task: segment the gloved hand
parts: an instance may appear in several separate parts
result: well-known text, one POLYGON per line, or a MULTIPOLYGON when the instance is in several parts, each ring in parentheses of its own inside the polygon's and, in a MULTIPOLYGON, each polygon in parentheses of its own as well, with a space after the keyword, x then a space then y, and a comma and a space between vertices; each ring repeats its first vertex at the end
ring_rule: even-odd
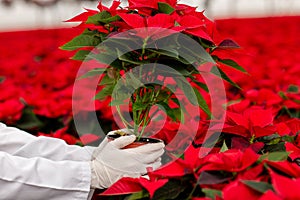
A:
POLYGON ((161 157, 164 152, 164 144, 160 143, 146 144, 139 147, 126 149, 121 149, 124 147, 132 143, 137 137, 133 135, 120 137, 110 142, 105 138, 103 142, 94 150, 90 164, 91 164, 92 178, 91 184, 91 188, 98 188, 102 189, 107 188, 117 181, 123 177, 138 177, 147 173, 147 168, 151 167, 154 170, 158 168, 161 164, 161 157))

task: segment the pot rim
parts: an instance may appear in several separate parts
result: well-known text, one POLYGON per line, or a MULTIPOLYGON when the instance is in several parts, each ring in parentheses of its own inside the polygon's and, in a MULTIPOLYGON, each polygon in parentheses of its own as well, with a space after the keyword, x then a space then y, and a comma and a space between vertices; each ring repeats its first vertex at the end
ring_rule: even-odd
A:
MULTIPOLYGON (((141 137, 141 139, 140 137, 138 141, 137 139, 133 142, 136 143, 134 142, 145 143, 156 143, 163 142, 163 140, 155 138, 145 137, 141 137)), ((106 137, 111 140, 113 140, 122 136, 118 134, 109 134, 111 135, 107 135, 106 137)), ((129 135, 131 134, 127 134, 125 135, 129 135)))

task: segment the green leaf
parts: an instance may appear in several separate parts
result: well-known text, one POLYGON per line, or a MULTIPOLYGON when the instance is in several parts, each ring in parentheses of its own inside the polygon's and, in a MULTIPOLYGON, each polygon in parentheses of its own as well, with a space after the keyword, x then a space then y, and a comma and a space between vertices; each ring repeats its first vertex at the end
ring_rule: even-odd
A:
MULTIPOLYGON (((72 57, 71 58, 71 59, 76 60, 84 61, 85 60, 87 56, 90 52, 89 50, 81 50, 77 51, 75 55, 72 57)), ((89 60, 88 58, 87 60, 89 60)))
POLYGON ((171 153, 171 155, 177 158, 184 160, 185 158, 185 157, 184 153, 171 153))
POLYGON ((132 105, 132 109, 134 112, 136 111, 145 110, 148 106, 149 108, 149 105, 142 102, 136 102, 132 105))
POLYGON ((223 142, 222 148, 221 146, 220 152, 225 152, 229 149, 228 148, 226 144, 225 139, 223 142))
POLYGON ((0 84, 5 81, 5 77, 4 76, 0 76, 0 84))
MULTIPOLYGON (((265 145, 264 150, 264 152, 269 152, 267 153, 276 152, 280 152, 285 151, 285 142, 280 142, 274 145, 265 145)), ((261 155, 267 157, 267 154, 263 155, 261 155)))
POLYGON ((23 112, 20 119, 17 123, 16 125, 18 128, 25 129, 30 129, 42 126, 43 125, 42 121, 40 121, 33 111, 31 107, 25 107, 25 109, 23 109, 23 112))
POLYGON ((183 110, 180 108, 174 108, 172 109, 174 114, 174 115, 176 119, 180 120, 181 123, 184 123, 185 119, 183 114, 182 113, 183 110))
POLYGON ((116 91, 116 87, 113 94, 113 96, 112 94, 114 100, 116 104, 119 103, 119 105, 127 103, 127 104, 129 103, 128 100, 130 100, 131 94, 128 90, 128 87, 127 89, 124 85, 124 87, 119 87, 116 91), (128 101, 125 101, 126 100, 128 101))
POLYGON ((229 78, 221 69, 216 66, 213 66, 210 72, 215 75, 222 78, 222 79, 226 81, 235 87, 239 88, 240 89, 241 89, 238 85, 229 78))
POLYGON ((174 27, 176 27, 181 26, 176 20, 174 23, 174 27))
MULTIPOLYGON (((179 58, 177 60, 184 64, 189 65, 196 65, 197 68, 201 63, 212 62, 210 63, 215 63, 215 62, 209 53, 196 41, 185 35, 180 33, 178 34, 172 34, 157 41, 154 42, 159 45, 157 47, 168 51, 172 50, 176 50, 178 52, 179 58)), ((175 57, 170 57, 173 58, 175 57)))
POLYGON ((116 106, 121 105, 125 103, 123 100, 112 100, 109 105, 112 106, 116 106))
POLYGON ((194 92, 195 93, 197 98, 198 104, 203 111, 210 117, 208 118, 212 118, 213 117, 209 108, 206 101, 205 100, 199 91, 195 88, 193 88, 194 92))
POLYGON ((196 95, 194 91, 194 89, 190 84, 189 82, 188 82, 184 79, 180 77, 178 78, 175 79, 175 80, 177 83, 179 88, 182 90, 186 97, 190 102, 192 104, 197 106, 198 104, 198 100, 196 95))
POLYGON ((94 47, 100 44, 101 40, 97 35, 96 37, 96 33, 91 31, 86 31, 81 34, 73 38, 72 40, 60 47, 60 49, 65 50, 75 50, 84 47, 94 47))
POLYGON ((299 91, 299 87, 295 85, 289 85, 287 92, 289 92, 298 93, 299 91))
POLYGON ((107 24, 115 21, 119 21, 121 18, 117 15, 104 19, 101 19, 101 22, 107 24))
POLYGON ((145 61, 134 61, 131 57, 126 54, 122 54, 122 52, 118 49, 117 48, 117 52, 119 60, 132 64, 137 65, 145 64, 145 61))
POLYGON ((149 193, 144 191, 139 191, 141 192, 137 192, 130 195, 124 198, 126 199, 123 200, 136 200, 148 198, 147 199, 149 198, 149 193))
POLYGON ((206 140, 205 140, 203 144, 201 144, 202 147, 211 148, 213 148, 217 142, 221 141, 222 139, 222 133, 220 132, 215 132, 206 140))
POLYGON ((274 134, 273 134, 259 138, 259 141, 261 141, 265 143, 275 139, 278 138, 280 138, 280 135, 276 133, 274 134))
POLYGON ((233 60, 229 59, 220 59, 220 58, 216 56, 212 56, 214 59, 215 60, 218 62, 222 63, 233 68, 234 68, 239 71, 246 73, 247 71, 241 66, 233 60))
POLYGON ((181 106, 180 101, 176 98, 170 98, 171 100, 179 106, 181 106))
POLYGON ((138 49, 142 47, 143 43, 143 41, 142 39, 138 37, 132 36, 127 35, 126 37, 124 36, 118 36, 110 37, 109 39, 105 40, 104 45, 111 50, 113 50, 117 56, 118 55, 122 55, 129 52, 133 52, 134 49, 138 49), (117 49, 119 50, 118 54, 117 55, 117 51, 115 50, 117 49))
POLYGON ((102 20, 106 19, 111 17, 111 14, 107 11, 104 11, 100 12, 94 15, 88 17, 87 22, 86 20, 86 24, 94 24, 99 25, 102 20))
POLYGON ((153 199, 154 200, 161 200, 172 199, 176 199, 180 194, 182 192, 189 186, 187 183, 180 180, 170 179, 165 185, 160 188, 157 189, 154 194, 153 199))
POLYGON ((278 151, 276 152, 270 152, 265 154, 261 156, 260 156, 259 160, 262 161, 262 160, 277 161, 283 161, 287 160, 288 156, 290 153, 291 152, 278 151))
MULTIPOLYGON (((293 143, 295 140, 295 136, 285 135, 283 136, 282 137, 283 142, 284 141, 293 143)), ((300 131, 299 129, 298 133, 300 131)), ((296 134, 298 134, 297 132, 296 134)))
MULTIPOLYGON (((172 101, 182 109, 180 110, 184 113, 188 113, 187 112, 186 108, 182 105, 180 103, 178 99, 176 98, 171 98, 171 102, 172 101)), ((183 117, 185 116, 183 115, 182 115, 183 117)))
POLYGON ((206 84, 198 81, 199 80, 193 79, 193 82, 201 88, 207 92, 209 92, 209 90, 206 84))
POLYGON ((202 46, 198 45, 195 46, 195 42, 194 44, 192 39, 191 41, 189 38, 184 37, 180 37, 179 40, 179 44, 178 44, 180 48, 179 51, 179 55, 191 64, 197 63, 198 65, 202 63, 208 62, 211 63, 215 63, 214 59, 212 57, 202 46))
POLYGON ((266 182, 255 181, 249 180, 242 180, 241 182, 253 189, 259 192, 264 193, 269 190, 273 190, 273 186, 270 184, 266 182))
POLYGON ((119 69, 122 66, 120 62, 116 62, 118 61, 116 56, 114 56, 113 52, 102 52, 98 54, 91 54, 93 53, 88 54, 87 58, 90 59, 95 59, 99 62, 103 64, 106 64, 119 69))
POLYGON ((222 197, 222 191, 213 189, 203 188, 202 187, 202 192, 206 195, 204 196, 212 199, 216 199, 216 196, 222 197))
POLYGON ((247 71, 241 66, 233 60, 229 59, 223 59, 218 61, 224 64, 232 67, 238 70, 239 71, 246 73, 247 71))
POLYGON ((108 85, 114 84, 114 81, 116 81, 112 78, 111 78, 106 74, 101 80, 99 84, 99 86, 108 85))
POLYGON ((176 109, 173 110, 167 103, 163 102, 159 102, 158 105, 161 109, 165 111, 168 116, 174 121, 182 119, 181 118, 181 110, 179 110, 180 112, 180 114, 176 113, 178 114, 174 114, 174 110, 176 109), (177 118, 178 117, 180 118, 177 118))
MULTIPOLYGON (((282 112, 283 112, 287 114, 292 118, 300 118, 300 110, 296 110, 290 109, 285 106, 283 106, 282 109, 281 113, 282 112)), ((295 100, 294 102, 300 104, 300 102, 295 100)))
POLYGON ((283 91, 279 91, 278 94, 279 96, 285 100, 289 99, 288 98, 283 91))
POLYGON ((168 68, 160 68, 159 66, 155 69, 154 73, 160 75, 160 76, 176 78, 176 77, 180 77, 184 76, 186 77, 191 75, 191 72, 188 71, 185 67, 185 66, 180 65, 172 66, 173 63, 169 63, 168 67, 170 67, 175 70, 172 70, 168 68))
POLYGON ((89 17, 88 18, 86 22, 86 24, 91 24, 100 25, 102 23, 107 24, 112 22, 117 21, 121 19, 118 15, 112 16, 111 15, 108 11, 103 11, 101 12, 89 17))
POLYGON ((167 3, 162 2, 158 2, 158 8, 159 12, 167 14, 170 14, 174 12, 176 10, 167 3))
POLYGON ((280 136, 279 138, 276 138, 267 143, 267 145, 274 145, 278 144, 281 140, 280 136))
POLYGON ((179 59, 179 54, 177 50, 175 49, 170 49, 166 50, 160 49, 149 49, 151 48, 147 49, 149 51, 160 55, 164 55, 169 57, 179 59))
POLYGON ((144 87, 146 86, 142 83, 140 78, 136 76, 137 75, 130 72, 128 74, 127 72, 125 79, 124 77, 125 82, 125 86, 129 92, 134 92, 130 90, 135 89, 136 89, 140 87, 144 87))
POLYGON ((114 86, 112 85, 108 85, 101 90, 101 91, 96 94, 94 98, 95 100, 97 99, 102 100, 109 96, 111 96, 112 92, 113 92, 114 86))
POLYGON ((89 77, 94 76, 102 75, 107 69, 108 68, 96 68, 94 69, 89 71, 85 74, 79 77, 78 79, 81 79, 89 77))
POLYGON ((230 106, 238 103, 242 101, 242 99, 235 99, 237 100, 226 101, 228 102, 224 104, 224 108, 226 108, 230 106))
MULTIPOLYGON (((162 102, 166 102, 170 97, 170 93, 172 93, 168 90, 169 88, 168 89, 164 89, 159 92, 159 95, 154 99, 159 102, 161 101, 162 102)), ((151 89, 154 91, 155 89, 156 88, 151 89)), ((160 85, 157 86, 160 87, 160 85)))

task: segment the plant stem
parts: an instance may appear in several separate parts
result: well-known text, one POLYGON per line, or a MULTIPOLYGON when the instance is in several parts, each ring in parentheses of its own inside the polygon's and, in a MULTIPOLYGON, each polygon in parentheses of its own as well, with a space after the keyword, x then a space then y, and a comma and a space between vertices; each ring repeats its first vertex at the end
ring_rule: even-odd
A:
POLYGON ((133 126, 126 120, 125 119, 122 114, 120 110, 120 106, 118 104, 116 107, 118 114, 120 117, 122 122, 126 128, 131 127, 133 126))
POLYGON ((149 39, 149 37, 146 37, 144 40, 142 48, 142 60, 145 53, 145 49, 147 48, 145 48, 149 39))
POLYGON ((148 117, 150 110, 151 107, 148 107, 145 112, 144 115, 144 116, 141 123, 143 125, 140 133, 138 139, 140 139, 140 138, 144 133, 146 127, 151 120, 150 117, 148 120, 148 117))

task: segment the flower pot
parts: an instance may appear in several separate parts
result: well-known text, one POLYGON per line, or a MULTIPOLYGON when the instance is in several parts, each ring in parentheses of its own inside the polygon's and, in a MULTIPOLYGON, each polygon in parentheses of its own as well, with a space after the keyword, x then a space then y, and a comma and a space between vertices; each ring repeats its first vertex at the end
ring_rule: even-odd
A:
MULTIPOLYGON (((154 138, 142 137, 140 138, 138 139, 140 140, 137 140, 130 144, 122 148, 124 149, 133 148, 141 146, 147 144, 163 142, 162 140, 154 138)), ((107 135, 108 141, 111 141, 117 138, 122 137, 122 135, 118 134, 109 134, 111 135, 107 135)), ((130 134, 126 134, 124 135, 128 135, 130 134)))

